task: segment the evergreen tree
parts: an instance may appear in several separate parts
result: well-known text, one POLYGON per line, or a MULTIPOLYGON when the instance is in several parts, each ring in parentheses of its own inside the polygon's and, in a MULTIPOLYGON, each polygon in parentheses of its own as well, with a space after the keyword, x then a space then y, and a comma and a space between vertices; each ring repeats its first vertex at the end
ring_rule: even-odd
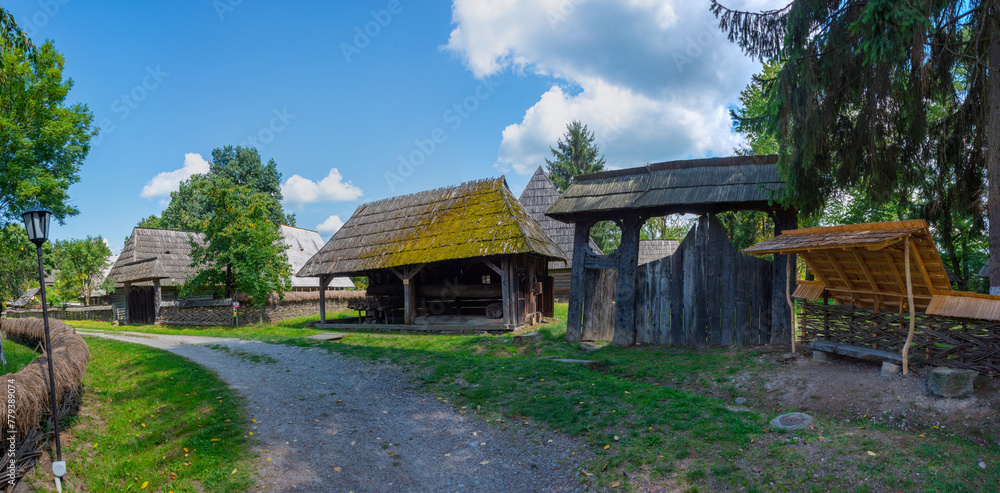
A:
POLYGON ((938 216, 944 224, 955 210, 975 219, 969 226, 982 229, 988 199, 992 289, 1000 291, 1000 86, 1000 0, 902 2, 889 0, 819 2, 795 0, 782 9, 756 13, 730 10, 714 0, 711 9, 720 18, 720 27, 751 56, 764 60, 779 60, 783 67, 766 86, 768 110, 757 120, 746 120, 746 124, 777 135, 779 143, 779 165, 788 185, 786 203, 809 215, 820 214, 829 199, 847 190, 863 190, 866 198, 877 204, 896 203, 900 210, 911 208, 912 190, 922 190, 924 202, 937 205, 924 211, 929 220, 938 216), (984 177, 991 187, 987 194, 984 177))
POLYGON ((604 169, 605 161, 596 144, 594 134, 588 130, 587 126, 578 121, 574 121, 567 126, 567 131, 557 143, 557 148, 550 148, 554 160, 546 159, 549 180, 563 193, 569 186, 571 179, 576 175, 599 172, 604 169))

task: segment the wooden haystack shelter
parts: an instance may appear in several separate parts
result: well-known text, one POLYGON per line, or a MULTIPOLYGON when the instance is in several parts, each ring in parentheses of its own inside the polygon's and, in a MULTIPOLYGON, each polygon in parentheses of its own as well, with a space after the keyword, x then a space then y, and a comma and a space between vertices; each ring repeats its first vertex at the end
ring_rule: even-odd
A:
MULTIPOLYGON (((532 323, 552 311, 552 281, 547 272, 548 261, 565 258, 563 253, 512 196, 504 177, 465 183, 459 186, 416 193, 361 205, 344 225, 300 271, 297 275, 319 277, 321 289, 335 276, 367 276, 369 301, 382 314, 381 323, 430 324, 440 326, 470 324, 502 324, 501 329, 532 323)), ((321 305, 321 322, 326 320, 325 305, 321 305)))
MULTIPOLYGON (((560 196, 560 192, 539 166, 518 199, 519 203, 566 255, 566 260, 553 260, 549 262, 548 271, 553 278, 555 299, 564 301, 569 298, 571 274, 573 243, 573 226, 553 219, 545 215, 546 211, 551 207, 560 196)), ((592 251, 599 255, 603 253, 592 239, 589 244, 592 251)), ((611 292, 606 295, 611 297, 611 292)))
POLYGON ((719 237, 709 215, 730 210, 767 211, 774 219, 776 232, 796 227, 796 211, 781 208, 774 200, 783 194, 785 185, 777 173, 777 156, 747 156, 666 162, 628 169, 603 172, 575 177, 573 183, 546 213, 549 217, 574 225, 573 271, 566 339, 573 341, 585 339, 585 327, 593 318, 585 301, 593 286, 587 286, 588 270, 614 268, 617 272, 615 295, 613 344, 623 346, 634 345, 640 332, 636 318, 657 326, 644 328, 642 332, 660 334, 650 338, 653 344, 682 343, 700 345, 715 343, 707 334, 707 324, 716 320, 728 320, 718 344, 737 340, 733 333, 738 314, 722 313, 715 317, 715 307, 707 299, 719 265, 709 262, 709 250, 719 252, 718 257, 746 263, 746 271, 754 283, 733 291, 735 297, 751 291, 756 296, 725 305, 727 309, 747 311, 746 315, 768 329, 769 336, 765 342, 786 343, 790 335, 789 317, 782 286, 771 283, 770 278, 784 279, 786 270, 785 259, 779 256, 764 276, 752 260, 743 261, 733 254, 724 233, 719 237), (645 278, 650 287, 644 291, 646 299, 639 299, 639 233, 645 219, 669 214, 700 214, 708 221, 703 226, 702 240, 690 236, 683 254, 668 265, 655 266, 645 278), (588 250, 589 230, 595 223, 604 220, 615 221, 621 230, 621 245, 617 251, 605 256, 588 250), (659 286, 674 286, 672 301, 665 306, 658 300, 659 286), (676 325, 685 320, 698 322, 678 333, 676 325), (763 303, 756 297, 767 296, 763 303))
POLYGON ((815 281, 798 281, 798 287, 793 290, 788 276, 787 303, 791 305, 794 297, 802 299, 805 309, 800 317, 801 329, 797 336, 805 340, 834 342, 900 354, 906 372, 911 355, 933 364, 964 367, 990 372, 1000 372, 1000 297, 952 290, 948 275, 925 221, 910 220, 791 230, 746 249, 748 253, 794 255, 801 258, 816 277, 815 281))

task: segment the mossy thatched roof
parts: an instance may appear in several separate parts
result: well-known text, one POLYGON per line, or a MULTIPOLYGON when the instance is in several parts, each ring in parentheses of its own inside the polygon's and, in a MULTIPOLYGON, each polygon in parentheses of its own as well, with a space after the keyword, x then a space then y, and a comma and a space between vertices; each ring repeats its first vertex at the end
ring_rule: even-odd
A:
POLYGON ((348 275, 395 267, 450 260, 501 255, 530 253, 553 259, 564 259, 565 255, 521 206, 510 192, 504 177, 464 183, 458 186, 427 191, 382 200, 361 205, 344 225, 299 272, 298 276, 348 275))

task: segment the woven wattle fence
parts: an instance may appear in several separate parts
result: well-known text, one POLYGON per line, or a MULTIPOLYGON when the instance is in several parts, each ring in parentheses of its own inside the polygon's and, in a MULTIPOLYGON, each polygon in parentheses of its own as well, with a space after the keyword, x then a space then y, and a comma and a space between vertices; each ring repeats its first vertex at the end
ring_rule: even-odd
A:
MULTIPOLYGON (((911 359, 932 365, 971 369, 992 377, 1000 376, 1000 321, 938 316, 918 313, 913 341, 909 353, 911 359)), ((824 340, 890 351, 900 352, 906 340, 909 324, 909 313, 886 311, 874 312, 871 308, 853 307, 849 305, 827 304, 801 299, 802 311, 799 316, 800 338, 804 340, 824 340)))
MULTIPOLYGON (((3 375, 4 401, 3 411, 0 415, 0 428, 3 451, 0 461, 0 487, 9 492, 38 461, 44 444, 51 437, 52 421, 48 374, 48 352, 46 351, 18 372, 3 375), (14 464, 15 485, 9 484, 10 474, 9 464, 13 458, 14 464), (14 437, 13 450, 9 440, 14 437)), ((64 417, 74 412, 80 403, 79 399, 87 361, 89 357, 89 348, 80 335, 71 327, 60 321, 49 318, 57 401, 59 408, 59 416, 64 417)), ((0 328, 5 338, 30 347, 44 347, 44 327, 42 319, 0 319, 0 328)))

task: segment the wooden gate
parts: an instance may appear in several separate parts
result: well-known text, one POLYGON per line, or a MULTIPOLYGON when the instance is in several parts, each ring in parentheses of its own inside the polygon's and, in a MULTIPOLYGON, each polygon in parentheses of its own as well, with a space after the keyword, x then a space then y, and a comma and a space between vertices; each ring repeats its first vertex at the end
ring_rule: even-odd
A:
POLYGON ((583 303, 584 307, 582 322, 582 341, 596 341, 611 340, 614 333, 614 325, 615 291, 617 279, 617 271, 612 269, 585 269, 585 282, 583 303))
POLYGON ((738 252, 733 248, 721 223, 714 215, 705 215, 700 218, 673 255, 641 266, 638 270, 636 305, 636 342, 641 344, 693 346, 716 345, 756 345, 770 343, 771 315, 772 262, 738 252))
POLYGON ((127 294, 128 311, 130 324, 152 324, 156 322, 155 317, 155 291, 153 287, 142 287, 132 286, 127 294))

